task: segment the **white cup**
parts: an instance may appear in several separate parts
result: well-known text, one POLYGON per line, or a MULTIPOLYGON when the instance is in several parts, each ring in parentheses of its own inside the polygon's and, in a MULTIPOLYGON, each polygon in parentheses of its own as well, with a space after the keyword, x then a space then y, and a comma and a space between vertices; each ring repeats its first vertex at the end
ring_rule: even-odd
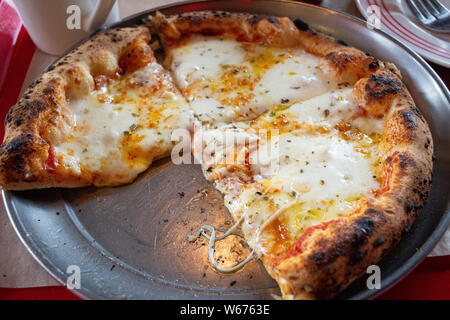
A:
POLYGON ((87 37, 104 24, 109 24, 119 20, 119 12, 116 0, 14 0, 15 5, 31 38, 37 47, 43 51, 53 55, 60 55, 69 49, 77 42, 87 37))

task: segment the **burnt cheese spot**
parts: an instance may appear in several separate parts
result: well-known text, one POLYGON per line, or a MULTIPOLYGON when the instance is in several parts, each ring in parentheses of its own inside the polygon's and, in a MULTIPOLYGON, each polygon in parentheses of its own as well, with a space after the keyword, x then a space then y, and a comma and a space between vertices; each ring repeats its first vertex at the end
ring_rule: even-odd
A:
POLYGON ((370 236, 372 233, 374 229, 375 225, 375 223, 373 219, 369 217, 365 217, 361 218, 356 221, 357 229, 358 232, 362 232, 365 236, 370 236))
POLYGON ((112 34, 111 37, 111 41, 114 43, 122 41, 123 39, 120 35, 116 34, 112 34))
POLYGON ((324 250, 319 250, 313 253, 309 256, 307 257, 313 260, 317 266, 319 266, 323 265, 326 261, 326 254, 324 250))
POLYGON ((38 139, 31 134, 20 134, 20 135, 11 140, 7 145, 2 144, 1 149, 1 153, 5 160, 4 166, 10 169, 5 172, 7 181, 28 181, 33 178, 32 176, 28 177, 25 177, 24 174, 26 170, 27 162, 27 158, 31 153, 35 151, 34 146, 34 140, 38 141, 41 143, 45 143, 42 139, 38 139))
POLYGON ((20 153, 25 153, 31 144, 35 137, 31 134, 22 134, 11 140, 11 142, 7 145, 6 150, 7 154, 20 153))
POLYGON ((418 125, 417 123, 416 116, 410 111, 406 110, 401 113, 405 127, 410 130, 414 130, 417 129, 418 125))
POLYGON ((21 125, 23 121, 21 117, 16 117, 18 118, 15 118, 13 122, 15 126, 19 126, 21 125))
POLYGON ((368 238, 374 232, 375 223, 373 219, 369 217, 363 217, 356 220, 356 226, 352 237, 351 250, 349 258, 349 263, 352 265, 356 264, 362 260, 365 255, 365 253, 360 247, 367 242, 368 238))
POLYGON ((369 65, 369 69, 373 71, 377 70, 379 66, 379 65, 378 61, 372 61, 369 65))
POLYGON ((268 16, 267 21, 269 21, 269 22, 274 24, 279 22, 277 18, 272 16, 270 17, 269 18, 268 16))
MULTIPOLYGON (((24 173, 25 172, 26 164, 26 160, 24 155, 20 154, 15 154, 10 158, 10 162, 11 164, 13 169, 20 174, 24 173)), ((8 175, 11 175, 12 172, 8 172, 8 175)), ((7 179, 10 180, 12 179, 7 179)))
POLYGON ((410 213, 414 208, 415 207, 413 202, 411 201, 407 201, 405 204, 405 209, 406 213, 410 213))
POLYGON ((421 118, 423 117, 423 115, 420 110, 420 109, 415 106, 411 106, 411 110, 415 113, 421 118))
POLYGON ((43 89, 44 96, 45 95, 52 95, 54 93, 54 89, 50 87, 47 87, 43 89))
POLYGON ((344 46, 348 47, 350 45, 345 41, 340 39, 335 41, 337 42, 337 43, 344 46))
POLYGON ((29 110, 29 114, 27 116, 28 120, 29 119, 37 118, 41 112, 47 108, 48 107, 48 103, 39 100, 35 100, 28 104, 29 103, 24 103, 24 107, 29 110))
POLYGON ((345 52, 341 52, 333 51, 325 55, 325 59, 333 66, 338 70, 341 72, 345 70, 347 66, 357 60, 359 58, 355 55, 350 53, 345 52))
POLYGON ((182 17, 183 19, 184 20, 189 22, 190 23, 198 24, 202 23, 205 19, 205 17, 200 15, 187 15, 182 17))
POLYGON ((299 18, 298 18, 293 21, 293 22, 298 29, 302 31, 308 31, 310 28, 308 24, 303 20, 299 18))
POLYGON ((383 210, 377 210, 373 208, 368 208, 364 213, 365 215, 375 219, 379 221, 379 220, 383 221, 381 220, 385 219, 385 214, 383 210))
POLYGON ((365 251, 361 249, 357 249, 350 257, 349 262, 350 265, 354 265, 362 261, 362 260, 365 256, 366 252, 365 251))
POLYGON ((7 112, 4 122, 5 127, 6 126, 8 122, 9 123, 11 122, 13 117, 12 116, 13 108, 12 108, 7 112))
POLYGON ((400 154, 399 153, 400 164, 400 168, 404 170, 405 169, 408 167, 416 167, 416 164, 414 160, 408 153, 404 152, 400 154))
POLYGON ((386 240, 385 237, 382 236, 378 238, 374 241, 373 246, 374 247, 376 248, 380 246, 385 243, 386 240))
POLYGON ((272 16, 266 15, 254 15, 248 19, 248 22, 253 25, 258 23, 258 22, 262 20, 266 20, 271 23, 274 24, 278 23, 279 22, 277 18, 272 16))
POLYGON ((379 74, 372 74, 369 79, 365 87, 366 93, 369 98, 382 98, 397 93, 403 88, 403 84, 393 75, 390 75, 383 73, 379 74))

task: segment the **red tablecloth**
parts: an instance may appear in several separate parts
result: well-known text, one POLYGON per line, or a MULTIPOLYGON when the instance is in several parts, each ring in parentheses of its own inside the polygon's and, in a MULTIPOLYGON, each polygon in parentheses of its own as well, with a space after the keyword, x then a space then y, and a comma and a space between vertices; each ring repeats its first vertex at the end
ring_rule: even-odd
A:
MULTIPOLYGON (((26 73, 36 48, 24 28, 19 25, 20 31, 14 29, 14 24, 10 24, 10 29, 0 29, 0 57, 4 59, 0 65, 0 74, 5 73, 3 85, 0 89, 0 136, 1 140, 4 134, 3 121, 8 110, 16 101, 20 92, 26 73)), ((426 258, 417 268, 388 291, 376 298, 379 299, 450 299, 450 254, 449 256, 431 257, 426 258)), ((51 286, 51 287, 19 288, 0 288, 0 299, 80 299, 64 287, 51 286)), ((5 17, 5 11, 0 11, 0 20, 9 18, 16 22, 13 11, 8 11, 5 17)), ((0 9, 2 4, 0 0, 0 9)))
MULTIPOLYGON (((377 297, 376 299, 387 300, 403 300, 414 299, 427 300, 431 299, 442 300, 450 300, 450 256, 442 256, 438 257, 431 257, 427 258, 414 270, 402 280, 386 292, 377 297)), ((65 300, 74 300, 79 299, 77 296, 64 287, 59 287, 53 286, 51 287, 21 288, 0 288, 0 299, 24 299, 65 300)))

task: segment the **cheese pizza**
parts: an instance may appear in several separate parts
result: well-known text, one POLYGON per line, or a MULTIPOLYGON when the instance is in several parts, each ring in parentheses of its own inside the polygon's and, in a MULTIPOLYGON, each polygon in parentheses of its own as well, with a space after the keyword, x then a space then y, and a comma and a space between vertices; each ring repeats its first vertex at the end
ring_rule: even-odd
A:
POLYGON ((329 299, 335 296, 362 274, 369 265, 376 263, 398 242, 404 229, 411 225, 425 202, 431 185, 433 142, 427 122, 409 93, 396 67, 311 28, 303 20, 239 13, 200 11, 168 16, 157 12, 146 24, 137 27, 108 30, 95 36, 61 59, 28 90, 7 115, 5 139, 0 151, 0 181, 3 188, 14 190, 51 187, 107 186, 129 183, 155 160, 168 155, 176 143, 172 134, 179 129, 187 131, 192 137, 192 149, 206 177, 224 195, 224 203, 236 223, 226 232, 218 236, 214 226, 205 225, 187 238, 192 241, 203 235, 209 240, 209 261, 218 272, 236 272, 252 259, 258 258, 279 285, 284 299, 329 299), (232 268, 224 268, 214 257, 214 244, 237 230, 241 231, 252 253, 232 268), (151 48, 162 52, 156 56, 151 48))

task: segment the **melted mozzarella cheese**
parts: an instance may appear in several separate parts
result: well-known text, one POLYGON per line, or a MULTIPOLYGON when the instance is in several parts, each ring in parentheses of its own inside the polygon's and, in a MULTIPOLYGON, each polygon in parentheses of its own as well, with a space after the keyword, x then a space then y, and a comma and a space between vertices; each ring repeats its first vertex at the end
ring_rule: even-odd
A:
POLYGON ((302 53, 290 57, 280 63, 276 64, 264 74, 257 86, 259 94, 263 97, 267 105, 276 105, 282 102, 291 103, 298 101, 306 100, 328 91, 335 87, 335 85, 326 80, 318 69, 319 62, 319 58, 310 54, 302 52, 302 53))
POLYGON ((352 92, 354 88, 345 88, 330 91, 319 95, 307 100, 285 106, 280 106, 273 111, 265 114, 255 120, 252 127, 267 128, 275 128, 283 132, 301 129, 312 130, 316 130, 320 127, 323 130, 330 130, 341 123, 351 123, 352 126, 368 134, 382 134, 384 127, 384 119, 380 119, 369 117, 354 117, 358 110, 358 105, 354 102, 352 92))
POLYGON ((347 89, 332 91, 328 92, 313 98, 306 101, 295 104, 285 111, 289 116, 290 119, 294 120, 298 123, 305 123, 313 125, 321 124, 326 127, 332 127, 344 119, 349 119, 354 113, 356 109, 351 97, 352 88, 345 88, 347 89))
POLYGON ((239 43, 233 40, 214 38, 210 38, 193 36, 187 44, 175 49, 171 52, 172 56, 172 71, 174 72, 177 83, 183 89, 196 80, 205 80, 219 78, 224 69, 228 66, 236 66, 241 64, 244 60, 246 55, 245 51, 239 43))
POLYGON ((176 82, 190 102, 195 114, 202 122, 207 123, 227 122, 252 119, 281 103, 291 103, 307 99, 323 93, 336 86, 325 79, 318 68, 319 58, 300 50, 293 50, 286 52, 277 48, 269 48, 257 44, 243 43, 228 39, 194 36, 181 46, 171 51, 171 70, 176 82))
POLYGON ((374 174, 376 158, 375 151, 371 154, 361 153, 355 141, 347 141, 334 135, 309 135, 291 133, 280 136, 276 143, 279 146, 268 153, 265 149, 269 143, 260 145, 258 152, 250 155, 250 161, 253 162, 254 182, 244 186, 238 186, 237 192, 229 185, 235 183, 232 179, 216 185, 225 195, 225 203, 236 220, 243 217, 242 227, 250 245, 259 255, 268 254, 285 253, 307 228, 330 220, 342 217, 349 213, 357 200, 373 193, 379 186, 374 174), (272 170, 270 173, 261 174, 258 164, 262 159, 264 163, 270 162, 272 170))
POLYGON ((92 95, 70 103, 70 107, 75 116, 75 130, 72 136, 66 141, 59 145, 55 146, 55 150, 59 153, 63 154, 69 159, 70 163, 77 166, 76 171, 80 171, 81 167, 87 168, 91 171, 99 171, 103 168, 110 173, 117 167, 118 170, 122 171, 128 167, 122 160, 122 156, 119 147, 124 131, 128 130, 130 126, 136 123, 136 119, 131 115, 137 112, 136 106, 130 105, 116 105, 109 103, 103 103, 99 102, 96 95, 92 95))
POLYGON ((190 129, 192 121, 192 113, 184 99, 173 86, 169 75, 156 63, 150 63, 145 67, 133 73, 121 77, 108 86, 99 89, 86 97, 69 102, 69 106, 74 115, 75 129, 72 136, 62 143, 55 146, 55 152, 64 159, 65 166, 69 169, 78 174, 85 172, 96 175, 97 184, 118 184, 128 182, 149 166, 153 159, 167 154, 173 146, 171 139, 172 131, 178 128, 190 129))
MULTIPOLYGON (((337 194, 345 198, 351 195, 376 189, 378 185, 373 178, 372 160, 364 154, 359 152, 351 141, 347 141, 333 135, 321 135, 315 136, 291 134, 282 135, 278 141, 279 146, 277 150, 270 152, 266 152, 267 143, 260 146, 258 156, 266 163, 271 163, 274 170, 270 176, 258 174, 258 165, 254 166, 256 182, 268 180, 283 181, 282 190, 287 193, 296 192, 304 201, 327 199, 334 199, 337 194)), ((251 160, 256 155, 252 153, 251 160)))

